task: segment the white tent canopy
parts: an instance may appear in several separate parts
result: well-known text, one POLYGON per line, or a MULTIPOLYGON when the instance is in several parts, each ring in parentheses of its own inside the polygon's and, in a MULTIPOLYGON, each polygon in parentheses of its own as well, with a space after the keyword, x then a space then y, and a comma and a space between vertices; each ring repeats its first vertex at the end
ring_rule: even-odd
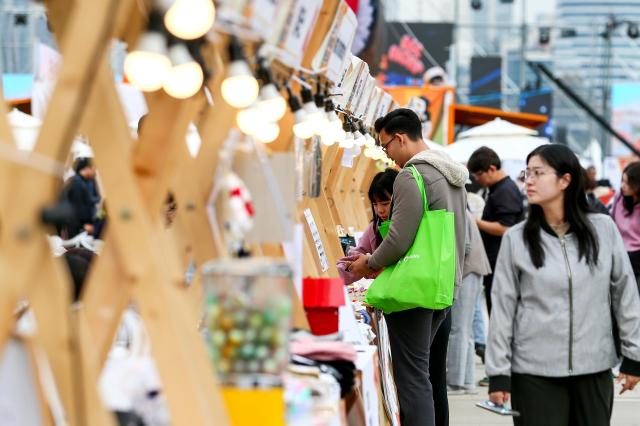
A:
POLYGON ((36 143, 40 127, 42 123, 39 119, 35 118, 16 109, 14 109, 6 115, 12 129, 17 149, 28 151, 32 151, 36 143))
POLYGON ((505 136, 505 135, 512 136, 533 136, 537 135, 537 131, 531 129, 526 127, 516 125, 500 118, 495 118, 494 120, 482 125, 474 127, 459 134, 458 139, 464 139, 478 137, 505 136))
POLYGON ((529 153, 538 146, 550 143, 547 138, 535 136, 536 131, 525 127, 519 126, 496 117, 495 120, 480 126, 475 127, 462 133, 456 142, 445 147, 445 151, 455 160, 464 163, 466 163, 473 152, 479 148, 485 146, 494 150, 502 160, 524 161, 529 153))

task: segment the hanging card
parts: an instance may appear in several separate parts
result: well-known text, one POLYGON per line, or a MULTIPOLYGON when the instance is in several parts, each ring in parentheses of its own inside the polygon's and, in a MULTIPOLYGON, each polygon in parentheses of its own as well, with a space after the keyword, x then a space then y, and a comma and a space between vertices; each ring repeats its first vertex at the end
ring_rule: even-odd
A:
POLYGON ((378 118, 383 116, 387 114, 390 110, 393 101, 392 97, 388 93, 384 92, 377 109, 376 116, 378 118))
POLYGON ((275 29, 272 35, 271 42, 278 49, 275 55, 277 59, 289 67, 296 68, 300 66, 306 47, 312 32, 319 12, 322 5, 322 0, 282 0, 282 6, 278 7, 279 12, 276 22, 275 29))
POLYGON ((322 272, 326 272, 329 268, 329 265, 327 257, 320 234, 318 229, 314 218, 310 209, 304 209, 304 215, 306 220, 317 252, 322 272))
POLYGON ((364 79, 364 87, 358 103, 356 107, 354 112, 356 116, 361 119, 365 116, 366 110, 369 106, 372 95, 376 86, 376 79, 369 75, 364 79))
MULTIPOLYGON (((314 71, 322 73, 330 81, 335 84, 339 82, 342 75, 350 60, 349 53, 355 37, 357 26, 357 18, 355 14, 351 9, 344 1, 339 1, 335 10, 334 17, 331 26, 324 39, 320 48, 314 57, 311 66, 314 71)), ((325 2, 325 7, 332 7, 331 2, 325 2)))
POLYGON ((364 116, 364 123, 366 127, 372 127, 376 118, 377 108, 382 97, 384 93, 382 89, 381 89, 375 85, 366 110, 364 116))
POLYGON ((339 93, 335 98, 335 104, 341 108, 345 109, 349 99, 349 97, 357 80, 358 74, 362 62, 357 56, 349 55, 349 65, 346 69, 334 93, 339 93))
POLYGON ((360 59, 359 67, 357 71, 356 79, 350 94, 345 109, 350 112, 355 113, 359 102, 360 102, 366 84, 370 76, 368 64, 360 59))

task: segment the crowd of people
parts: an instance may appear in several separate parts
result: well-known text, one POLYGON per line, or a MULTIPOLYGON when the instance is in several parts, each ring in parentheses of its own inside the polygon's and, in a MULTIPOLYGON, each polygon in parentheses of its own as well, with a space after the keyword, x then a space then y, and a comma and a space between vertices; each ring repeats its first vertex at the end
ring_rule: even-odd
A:
POLYGON ((502 169, 499 155, 485 146, 472 154, 465 168, 440 151, 430 150, 422 137, 420 118, 410 109, 396 109, 375 122, 381 148, 401 169, 399 173, 389 169, 375 176, 368 194, 375 214, 358 247, 338 262, 338 269, 347 281, 375 277, 384 269, 401 261, 414 242, 425 207, 409 166, 415 167, 423 178, 428 210, 445 210, 455 215, 456 271, 454 305, 444 309, 415 308, 384 314, 389 333, 394 375, 403 425, 449 425, 447 394, 479 393, 474 375, 476 354, 482 358, 488 375, 478 383, 488 386, 489 400, 499 406, 510 403, 521 415, 513 418, 515 426, 546 425, 609 425, 613 406, 614 380, 612 370, 615 366, 623 392, 634 389, 640 380, 640 191, 640 162, 631 163, 624 169, 621 187, 608 208, 594 195, 595 175, 582 168, 576 155, 566 145, 543 145, 528 155, 522 178, 524 193, 502 169), (486 337, 481 303, 483 287, 489 321, 486 337), (482 189, 483 197, 467 191, 471 179, 482 189), (378 227, 390 218, 388 233, 383 239, 378 227))

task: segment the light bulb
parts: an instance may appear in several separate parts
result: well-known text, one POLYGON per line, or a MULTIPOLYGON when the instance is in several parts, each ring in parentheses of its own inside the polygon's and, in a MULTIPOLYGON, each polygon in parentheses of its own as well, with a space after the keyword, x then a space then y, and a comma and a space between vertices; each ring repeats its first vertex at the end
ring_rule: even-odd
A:
POLYGON ((335 134, 332 132, 326 132, 321 135, 321 143, 327 146, 332 146, 336 141, 335 134))
POLYGON ((259 90, 260 99, 258 106, 268 121, 274 122, 280 120, 286 113, 287 104, 284 98, 280 94, 280 93, 274 84, 270 83, 265 85, 259 90))
MULTIPOLYGON (((212 0, 176 0, 168 9, 164 17, 164 22, 167 29, 174 35, 179 38, 187 40, 192 40, 200 37, 206 34, 212 27, 215 17, 215 8, 212 0)), ((167 4, 167 0, 163 1, 167 4)))
POLYGON ((366 133, 365 136, 366 139, 365 144, 366 147, 374 147, 376 142, 374 138, 368 133, 366 133))
POLYGON ((323 112, 319 110, 313 102, 308 102, 302 105, 307 117, 306 120, 310 122, 310 124, 314 130, 314 133, 321 134, 322 130, 321 128, 324 123, 323 123, 322 119, 325 118, 323 112))
POLYGON ((355 145, 360 147, 365 145, 366 141, 366 139, 364 135, 358 130, 357 129, 354 133, 354 139, 355 145))
POLYGON ((280 131, 280 127, 276 123, 272 123, 266 122, 268 123, 262 123, 258 128, 255 134, 255 136, 260 142, 267 143, 273 142, 279 135, 280 131))
POLYGON ((221 89, 224 100, 230 105, 236 108, 245 108, 252 104, 257 98, 259 91, 259 86, 248 65, 245 60, 234 60, 229 66, 227 70, 227 76, 222 83, 221 89))
POLYGON ((312 123, 308 121, 305 121, 301 123, 294 124, 293 129, 296 136, 301 139, 307 139, 313 136, 315 131, 314 127, 312 123))
POLYGON ((334 130, 335 140, 337 141, 341 141, 345 139, 346 137, 346 133, 341 127, 339 128, 334 130))
POLYGON ((355 141, 352 133, 347 131, 345 136, 341 141, 339 146, 346 149, 350 149, 354 147, 355 143, 355 141))
POLYGON ((267 124, 267 122, 261 112, 256 106, 252 106, 252 107, 239 111, 236 117, 236 121, 239 129, 244 133, 250 135, 255 135, 261 126, 267 124))
POLYGON ((374 154, 374 148, 372 147, 366 147, 364 151, 364 155, 368 158, 373 158, 374 154))
POLYGON ((163 86, 164 90, 171 96, 175 98, 182 99, 188 98, 194 95, 202 86, 204 78, 203 72, 199 64, 193 60, 186 47, 182 42, 169 47, 169 57, 173 65, 167 76, 163 86))
POLYGON ((169 59, 166 55, 166 39, 161 33, 148 31, 143 34, 135 50, 127 54, 124 64, 124 71, 127 79, 135 87, 142 91, 149 92, 161 89, 171 68, 171 63, 169 59))
POLYGON ((299 109, 294 112, 294 123, 293 129, 294 133, 298 138, 303 139, 307 139, 314 135, 314 129, 311 122, 308 121, 305 113, 303 109, 299 109))

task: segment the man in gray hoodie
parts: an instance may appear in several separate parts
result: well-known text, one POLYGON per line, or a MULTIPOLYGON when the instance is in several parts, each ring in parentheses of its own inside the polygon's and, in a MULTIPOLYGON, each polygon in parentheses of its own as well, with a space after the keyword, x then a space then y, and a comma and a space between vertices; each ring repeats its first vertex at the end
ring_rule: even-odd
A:
MULTIPOLYGON (((393 111, 376 121, 375 126, 381 147, 394 162, 403 168, 394 184, 392 219, 388 235, 371 256, 362 256, 351 265, 349 270, 364 276, 370 276, 374 272, 394 264, 403 257, 413 243, 424 211, 421 194, 411 173, 406 167, 413 164, 423 177, 429 210, 446 210, 455 213, 456 252, 457 258, 455 281, 457 287, 461 282, 464 253, 466 222, 466 192, 464 186, 468 178, 468 172, 464 166, 455 162, 442 152, 429 150, 422 138, 420 120, 412 110, 400 108, 393 111)), ((385 315, 389 332, 394 374, 399 400, 403 426, 422 425, 430 426, 435 425, 433 388, 429 376, 429 364, 431 344, 449 309, 439 311, 417 308, 385 315)), ((432 350, 446 353, 447 336, 444 340, 445 344, 432 350)), ((444 361, 440 373, 444 376, 446 365, 444 361)), ((446 388, 442 403, 446 404, 446 388)))

